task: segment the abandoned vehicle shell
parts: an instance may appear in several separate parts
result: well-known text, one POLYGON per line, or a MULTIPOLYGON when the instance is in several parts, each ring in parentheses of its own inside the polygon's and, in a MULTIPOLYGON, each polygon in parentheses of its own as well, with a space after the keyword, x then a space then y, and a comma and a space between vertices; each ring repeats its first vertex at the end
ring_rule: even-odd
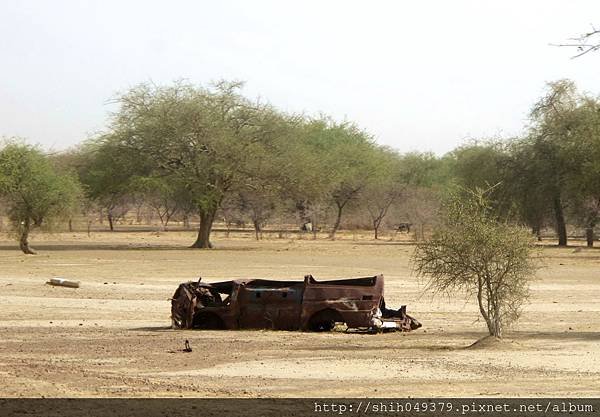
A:
POLYGON ((336 323, 345 323, 348 328, 359 329, 395 330, 408 331, 421 327, 420 323, 406 314, 406 305, 398 310, 386 309, 383 297, 384 280, 382 275, 360 278, 323 281, 318 281, 308 274, 303 281, 281 281, 257 279, 235 280, 212 283, 188 282, 180 284, 172 298, 172 324, 174 328, 223 329, 266 329, 327 331, 333 329, 336 323))

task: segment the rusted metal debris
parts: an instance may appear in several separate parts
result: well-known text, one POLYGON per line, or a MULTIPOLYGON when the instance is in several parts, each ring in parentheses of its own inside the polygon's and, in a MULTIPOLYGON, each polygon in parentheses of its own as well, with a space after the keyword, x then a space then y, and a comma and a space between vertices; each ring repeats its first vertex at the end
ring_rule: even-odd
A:
POLYGON ((308 274, 303 281, 278 281, 258 279, 249 279, 226 281, 213 283, 195 282, 188 282, 180 284, 172 298, 172 327, 180 329, 265 329, 319 331, 328 331, 333 329, 337 323, 345 323, 348 329, 359 329, 369 331, 410 331, 421 327, 420 323, 406 313, 406 305, 397 310, 387 308, 383 297, 384 279, 382 275, 360 278, 325 281, 318 281, 308 274))

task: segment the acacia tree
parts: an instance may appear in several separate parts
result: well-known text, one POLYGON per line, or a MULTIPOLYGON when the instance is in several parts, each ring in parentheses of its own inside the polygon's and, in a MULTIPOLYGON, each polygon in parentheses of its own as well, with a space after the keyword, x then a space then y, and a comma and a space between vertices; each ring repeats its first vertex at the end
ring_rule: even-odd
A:
POLYGON ((336 213, 335 222, 329 236, 333 240, 341 224, 343 210, 349 205, 359 199, 361 194, 376 171, 373 157, 374 151, 370 144, 365 142, 361 143, 339 146, 335 154, 338 160, 335 185, 330 194, 335 205, 336 213))
POLYGON ((131 188, 133 192, 139 194, 139 199, 151 208, 158 216, 163 230, 167 228, 170 220, 178 213, 185 204, 186 197, 188 197, 184 186, 180 184, 177 178, 149 176, 147 177, 133 177, 131 184, 131 188))
POLYGON ((472 191, 466 190, 462 193, 453 193, 443 205, 443 210, 440 216, 442 220, 430 238, 418 243, 413 259, 418 274, 428 279, 427 288, 436 292, 454 293, 461 290, 476 297, 480 313, 486 323, 490 335, 501 338, 504 328, 519 319, 521 308, 528 296, 529 280, 536 269, 536 263, 532 256, 532 245, 531 236, 527 230, 498 219, 489 200, 488 191, 477 189, 472 191))
POLYGON ((239 210, 250 218, 254 228, 256 241, 262 239, 262 230, 266 223, 273 213, 276 207, 277 194, 275 193, 267 187, 261 187, 243 191, 239 193, 239 210))
POLYGON ((538 240, 542 240, 541 231, 547 224, 551 224, 553 215, 551 202, 548 197, 547 176, 547 161, 531 157, 536 154, 531 138, 519 138, 508 143, 508 157, 507 166, 504 172, 502 185, 503 197, 512 207, 515 215, 523 222, 530 227, 532 232, 538 240))
POLYGON ((88 141, 79 150, 79 161, 77 165, 77 170, 87 198, 95 203, 105 214, 109 224, 110 231, 114 231, 115 223, 126 215, 134 199, 134 191, 131 181, 132 177, 142 164, 143 155, 131 155, 112 141, 112 137, 105 135, 95 140, 88 141))
POLYGON ((600 103, 597 99, 590 97, 583 97, 573 115, 573 121, 570 135, 565 141, 565 151, 569 159, 576 162, 566 174, 565 184, 567 197, 571 203, 569 212, 579 224, 585 228, 587 246, 592 248, 595 238, 594 228, 600 221, 600 103))
POLYGON ((333 185, 331 169, 325 161, 325 150, 328 146, 328 141, 323 139, 323 132, 327 124, 322 119, 314 120, 296 119, 290 127, 288 140, 282 142, 276 151, 279 177, 276 181, 279 186, 281 199, 291 201, 301 224, 310 222, 315 240, 326 210, 330 205, 330 195, 333 185))
POLYGON ((374 232, 374 239, 378 239, 380 229, 391 207, 400 197, 407 187, 407 182, 406 173, 403 169, 401 157, 389 149, 381 148, 378 153, 375 173, 366 186, 362 196, 362 203, 369 215, 374 232))
POLYGON ((278 135, 267 142, 261 153, 257 152, 247 158, 242 169, 244 173, 243 180, 234 185, 232 196, 222 209, 223 214, 238 215, 239 219, 249 219, 254 228, 256 241, 261 239, 263 228, 281 205, 281 201, 294 194, 294 189, 300 182, 299 177, 302 171, 297 162, 293 144, 298 144, 298 126, 301 121, 299 117, 288 117, 279 121, 280 125, 276 129, 278 135))
POLYGON ((537 231, 549 212, 552 214, 560 246, 567 246, 567 216, 571 216, 570 223, 578 223, 585 228, 588 245, 592 247, 594 238, 594 227, 598 222, 600 195, 598 191, 598 156, 600 152, 599 105, 596 99, 578 93, 573 82, 564 79, 550 84, 546 95, 536 103, 531 114, 533 124, 527 137, 512 147, 513 153, 510 184, 517 193, 517 201, 522 213, 529 224, 537 231))
POLYGON ((143 156, 156 172, 175 176, 185 185, 191 196, 200 218, 200 224, 197 238, 192 247, 197 248, 211 248, 210 235, 217 210, 226 195, 235 191, 236 187, 248 179, 247 162, 258 155, 268 153, 267 149, 279 136, 280 129, 286 124, 281 122, 282 116, 265 104, 251 102, 239 94, 241 83, 220 82, 211 89, 180 83, 167 87, 159 87, 145 84, 134 88, 119 97, 121 106, 113 121, 111 135, 113 142, 129 152, 143 156))
POLYGON ((494 194, 496 198, 494 202, 496 211, 505 215, 510 214, 513 208, 513 178, 509 178, 511 174, 511 157, 509 153, 509 142, 493 139, 490 140, 476 141, 459 147, 452 152, 453 160, 452 168, 454 173, 457 185, 466 189, 487 188, 494 186, 494 194))
POLYGON ((414 238, 418 240, 424 237, 426 229, 436 223, 440 197, 445 191, 453 186, 457 179, 456 164, 456 156, 452 153, 448 154, 442 158, 438 158, 432 153, 411 152, 398 156, 398 163, 397 182, 402 186, 401 195, 393 204, 391 215, 397 220, 408 221, 414 233, 414 238))
POLYGON ((580 100, 574 84, 568 80, 560 80, 549 84, 548 93, 536 103, 531 113, 531 117, 533 124, 528 139, 530 144, 528 158, 535 166, 535 176, 541 180, 538 186, 552 208, 559 246, 567 246, 567 224, 565 212, 566 207, 567 181, 569 174, 579 162, 573 160, 567 151, 568 145, 575 137, 574 133, 578 122, 577 108, 580 100))
POLYGON ((437 214, 439 210, 439 193, 433 189, 428 187, 410 186, 405 190, 403 199, 395 204, 395 214, 410 223, 410 227, 413 231, 415 240, 424 240, 426 228, 431 226, 437 223, 437 214))
POLYGON ((8 215, 19 240, 20 249, 26 254, 36 254, 29 246, 29 234, 33 228, 44 226, 50 226, 58 220, 63 218, 67 219, 76 208, 80 193, 80 187, 74 176, 57 174, 47 157, 37 148, 16 142, 9 142, 0 151, 0 195, 7 208, 8 215))
POLYGON ((326 202, 332 202, 335 210, 335 220, 328 237, 333 240, 340 226, 344 210, 348 205, 357 200, 368 182, 375 172, 374 158, 376 150, 372 137, 364 131, 349 122, 337 123, 327 118, 311 120, 305 130, 304 153, 315 157, 318 162, 317 173, 321 175, 322 192, 321 201, 326 202))

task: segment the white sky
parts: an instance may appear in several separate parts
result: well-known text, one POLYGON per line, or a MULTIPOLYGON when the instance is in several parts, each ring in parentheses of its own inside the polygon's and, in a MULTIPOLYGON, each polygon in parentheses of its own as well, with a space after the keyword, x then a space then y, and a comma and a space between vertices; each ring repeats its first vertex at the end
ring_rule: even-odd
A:
POLYGON ((108 113, 116 108, 106 102, 117 93, 145 80, 163 84, 182 78, 202 85, 221 78, 247 81, 245 92, 249 97, 260 96, 284 110, 314 114, 321 112, 354 121, 375 135, 379 142, 404 151, 417 150, 444 153, 469 138, 516 135, 523 129, 530 106, 542 94, 545 82, 563 78, 572 78, 583 91, 600 94, 599 53, 572 60, 573 50, 549 46, 585 32, 595 23, 600 27, 600 1, 512 1, 347 1, 122 1, 36 1, 0 0, 0 136, 21 136, 49 148, 62 149, 79 142, 105 127, 108 113))

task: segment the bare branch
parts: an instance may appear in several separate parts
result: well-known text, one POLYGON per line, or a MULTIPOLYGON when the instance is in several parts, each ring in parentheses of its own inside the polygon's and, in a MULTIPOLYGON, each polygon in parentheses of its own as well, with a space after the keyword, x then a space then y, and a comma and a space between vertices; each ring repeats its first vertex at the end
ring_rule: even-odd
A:
POLYGON ((592 30, 578 37, 574 38, 570 38, 569 41, 573 41, 572 43, 554 44, 550 44, 551 46, 576 48, 578 52, 577 54, 571 57, 571 59, 577 58, 589 53, 596 51, 600 49, 600 39, 595 35, 600 35, 600 29, 596 29, 592 24, 592 30))

